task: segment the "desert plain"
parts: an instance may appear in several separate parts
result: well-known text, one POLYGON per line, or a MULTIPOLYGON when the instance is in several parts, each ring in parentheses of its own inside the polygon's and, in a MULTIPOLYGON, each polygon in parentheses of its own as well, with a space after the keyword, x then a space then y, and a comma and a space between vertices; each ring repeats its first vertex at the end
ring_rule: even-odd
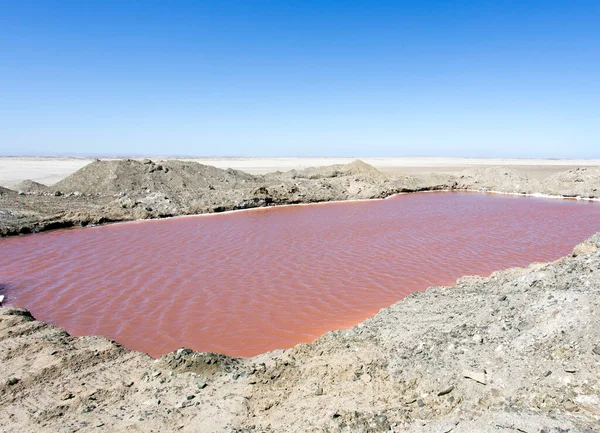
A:
MULTIPOLYGON (((522 173, 535 178, 540 179, 557 172, 579 167, 600 166, 600 160, 588 159, 554 159, 476 158, 422 157, 363 157, 349 158, 333 157, 329 158, 317 157, 258 157, 254 158, 244 157, 182 158, 152 157, 152 159, 177 159, 196 162, 224 169, 231 168, 253 174, 264 174, 277 171, 300 170, 305 168, 338 164, 347 164, 359 159, 382 172, 394 175, 404 175, 434 173, 444 173, 455 174, 467 168, 480 168, 492 166, 509 166, 522 173)), ((0 186, 10 188, 27 179, 48 185, 56 183, 96 159, 83 157, 0 157, 0 186)))

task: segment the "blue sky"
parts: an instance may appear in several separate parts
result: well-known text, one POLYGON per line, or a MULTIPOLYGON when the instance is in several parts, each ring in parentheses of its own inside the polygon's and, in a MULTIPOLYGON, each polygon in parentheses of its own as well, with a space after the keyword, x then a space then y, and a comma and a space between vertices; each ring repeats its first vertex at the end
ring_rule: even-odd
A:
POLYGON ((0 154, 59 155, 328 156, 436 156, 586 158, 600 158, 600 1, 483 1, 210 1, 0 1, 0 154))

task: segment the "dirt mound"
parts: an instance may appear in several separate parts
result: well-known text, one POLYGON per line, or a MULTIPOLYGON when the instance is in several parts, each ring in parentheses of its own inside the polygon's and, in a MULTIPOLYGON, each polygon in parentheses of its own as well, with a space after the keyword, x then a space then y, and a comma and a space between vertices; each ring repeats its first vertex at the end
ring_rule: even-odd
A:
POLYGON ((234 170, 224 170, 194 162, 172 161, 156 162, 149 160, 140 161, 129 159, 124 160, 96 161, 82 168, 70 176, 55 184, 52 188, 64 192, 73 192, 78 191, 85 194, 92 194, 104 196, 122 195, 121 193, 138 196, 146 195, 153 192, 159 192, 169 195, 191 193, 220 186, 234 187, 241 183, 254 180, 254 176, 234 170))
POLYGON ((380 172, 372 166, 360 160, 356 160, 348 164, 337 164, 329 166, 307 168, 303 170, 292 170, 281 174, 282 177, 286 177, 294 179, 326 179, 339 177, 352 176, 359 178, 361 180, 369 180, 380 181, 388 178, 385 174, 380 172))
POLYGON ((498 191, 516 193, 531 193, 540 192, 541 187, 537 181, 519 173, 510 167, 500 166, 492 166, 494 167, 474 168, 464 170, 456 179, 455 189, 464 189, 498 191))
POLYGON ((589 183, 596 182, 600 181, 600 167, 581 167, 553 174, 546 179, 551 182, 572 183, 583 183, 581 182, 589 183))
POLYGON ((517 193, 540 193, 549 195, 569 197, 600 197, 600 167, 583 167, 553 174, 542 181, 537 180, 521 174, 509 167, 488 167, 482 168, 467 169, 455 178, 453 188, 458 189, 483 190, 517 193))
POLYGON ((17 192, 13 190, 0 186, 0 195, 6 195, 8 196, 16 194, 17 192))
POLYGON ((51 191, 49 187, 43 184, 34 181, 29 179, 27 179, 15 185, 15 190, 20 191, 31 193, 42 192, 46 192, 51 191))
POLYGON ((573 197, 577 196, 586 197, 600 197, 600 167, 582 167, 554 174, 545 179, 543 183, 544 185, 543 192, 550 193, 554 192, 561 195, 573 197))

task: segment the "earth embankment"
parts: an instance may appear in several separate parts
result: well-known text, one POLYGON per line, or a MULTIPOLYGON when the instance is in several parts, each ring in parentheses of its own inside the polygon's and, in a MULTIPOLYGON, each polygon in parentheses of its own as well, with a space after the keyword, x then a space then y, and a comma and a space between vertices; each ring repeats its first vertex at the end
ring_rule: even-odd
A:
POLYGON ((458 175, 429 173, 420 175, 404 176, 385 174, 358 160, 353 163, 271 173, 264 175, 253 175, 231 169, 225 170, 193 162, 172 160, 160 161, 124 159, 92 162, 66 178, 50 186, 31 181, 21 182, 15 191, 4 188, 0 191, 0 236, 37 232, 57 228, 133 220, 226 211, 268 206, 347 200, 384 198, 397 193, 438 190, 468 190, 553 195, 571 197, 600 198, 600 168, 592 167, 579 168, 557 173, 542 181, 532 178, 509 167, 491 167, 467 169, 458 175))

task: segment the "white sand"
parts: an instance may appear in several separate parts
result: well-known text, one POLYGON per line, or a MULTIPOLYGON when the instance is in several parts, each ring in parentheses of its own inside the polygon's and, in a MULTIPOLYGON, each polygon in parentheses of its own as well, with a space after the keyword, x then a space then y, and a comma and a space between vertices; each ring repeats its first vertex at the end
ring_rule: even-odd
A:
MULTIPOLYGON (((431 172, 456 173, 466 168, 499 165, 511 166, 536 178, 541 178, 555 172, 578 166, 600 166, 600 160, 515 159, 471 158, 420 157, 369 157, 360 159, 384 172, 396 174, 415 174, 431 172)), ((0 157, 0 186, 12 187, 27 178, 48 185, 52 185, 92 161, 94 159, 74 158, 12 157, 0 157)), ((281 170, 301 169, 306 167, 348 163, 359 158, 304 158, 282 157, 280 158, 203 158, 185 159, 222 168, 233 168, 255 174, 259 174, 281 170)), ((153 157, 154 160, 167 159, 153 157)))
POLYGON ((54 184, 74 172, 93 161, 92 159, 67 158, 32 158, 2 157, 0 160, 0 186, 11 187, 24 180, 29 179, 48 185, 54 184))

